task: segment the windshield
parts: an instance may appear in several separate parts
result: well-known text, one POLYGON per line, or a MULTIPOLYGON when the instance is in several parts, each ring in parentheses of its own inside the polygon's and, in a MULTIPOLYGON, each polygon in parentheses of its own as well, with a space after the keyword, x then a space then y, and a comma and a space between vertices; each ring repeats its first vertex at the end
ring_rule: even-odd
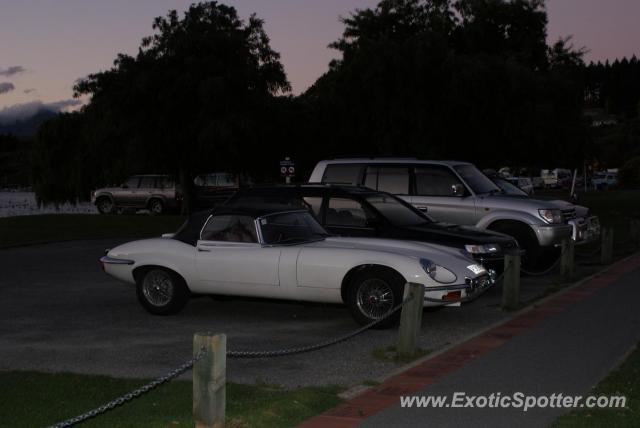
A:
POLYGON ((407 204, 395 197, 390 195, 380 194, 382 195, 371 196, 366 198, 367 202, 394 226, 413 226, 432 222, 432 220, 407 204))
POLYGON ((495 184, 502 190, 504 194, 511 196, 523 196, 528 197, 527 193, 522 190, 510 182, 506 180, 500 179, 495 179, 495 184))
POLYGON ((297 211, 295 212, 289 212, 273 214, 260 218, 259 222, 264 243, 273 245, 278 244, 293 244, 322 239, 329 235, 309 212, 297 211))
POLYGON ((499 193, 500 189, 485 175, 478 170, 474 165, 459 165, 454 167, 456 171, 473 191, 475 194, 499 193))

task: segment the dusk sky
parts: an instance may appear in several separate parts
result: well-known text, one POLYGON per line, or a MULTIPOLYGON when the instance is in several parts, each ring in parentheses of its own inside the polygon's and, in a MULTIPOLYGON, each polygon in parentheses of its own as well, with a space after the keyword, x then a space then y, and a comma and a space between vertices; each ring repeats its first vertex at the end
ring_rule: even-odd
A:
MULTIPOLYGON (((169 9, 185 10, 192 0, 0 0, 0 119, 27 114, 42 103, 51 104, 54 109, 72 105, 72 86, 75 80, 90 73, 109 68, 118 52, 135 54, 142 37, 151 34, 152 17, 166 14, 169 9)), ((263 19, 273 48, 281 53, 286 72, 296 94, 304 90, 327 69, 328 62, 337 54, 326 46, 339 37, 343 28, 338 16, 345 16, 355 9, 374 6, 378 0, 227 0, 223 2, 235 6, 244 19, 254 12, 263 19)), ((573 35, 574 45, 590 49, 586 59, 595 61, 640 55, 640 0, 548 0, 549 38, 552 42, 560 36, 573 35)))

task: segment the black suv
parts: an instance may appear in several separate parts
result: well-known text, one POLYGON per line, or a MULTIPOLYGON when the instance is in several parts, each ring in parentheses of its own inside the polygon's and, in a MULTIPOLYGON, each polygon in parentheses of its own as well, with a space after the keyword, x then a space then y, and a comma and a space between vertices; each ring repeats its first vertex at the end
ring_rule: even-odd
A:
POLYGON ((419 241, 459 248, 469 253, 488 268, 501 271, 503 267, 504 252, 519 248, 516 241, 512 237, 499 233, 479 230, 473 227, 436 222, 427 215, 395 196, 388 193, 373 190, 365 187, 324 184, 303 184, 243 188, 227 201, 228 205, 263 204, 289 205, 293 208, 304 207, 313 212, 321 224, 331 233, 342 236, 372 237, 419 241))

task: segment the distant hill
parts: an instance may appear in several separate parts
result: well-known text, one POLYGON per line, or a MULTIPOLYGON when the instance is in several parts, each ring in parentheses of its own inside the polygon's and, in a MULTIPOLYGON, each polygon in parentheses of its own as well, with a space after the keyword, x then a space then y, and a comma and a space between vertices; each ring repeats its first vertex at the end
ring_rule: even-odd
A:
POLYGON ((12 123, 0 124, 0 135, 4 134, 5 135, 11 134, 16 136, 25 137, 30 137, 35 136, 40 125, 47 120, 57 115, 57 113, 48 109, 43 108, 34 115, 28 118, 28 119, 16 121, 12 123))

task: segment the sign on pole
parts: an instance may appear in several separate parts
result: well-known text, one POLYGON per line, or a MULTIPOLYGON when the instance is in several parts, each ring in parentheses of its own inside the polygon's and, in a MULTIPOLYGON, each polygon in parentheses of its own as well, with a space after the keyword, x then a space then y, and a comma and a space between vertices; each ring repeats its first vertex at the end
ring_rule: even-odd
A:
POLYGON ((287 184, 291 182, 291 177, 295 176, 295 162, 288 157, 284 158, 286 159, 280 161, 280 173, 282 177, 284 177, 287 184))

